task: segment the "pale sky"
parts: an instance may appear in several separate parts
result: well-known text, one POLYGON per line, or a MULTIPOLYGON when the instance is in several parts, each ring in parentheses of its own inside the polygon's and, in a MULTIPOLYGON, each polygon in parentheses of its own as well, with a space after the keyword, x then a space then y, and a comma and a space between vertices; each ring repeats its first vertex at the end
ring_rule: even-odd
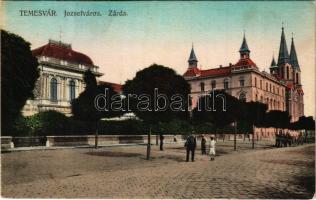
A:
POLYGON ((100 80, 124 84, 127 79, 132 79, 137 71, 154 63, 165 65, 176 70, 179 74, 183 74, 187 68, 187 61, 193 41, 196 55, 199 61, 199 66, 203 69, 213 68, 230 63, 237 63, 239 56, 238 51, 241 45, 244 29, 251 53, 251 57, 260 69, 268 71, 273 52, 277 60, 279 48, 282 22, 283 22, 289 51, 290 51, 291 34, 293 31, 298 59, 302 73, 302 82, 305 95, 305 115, 315 115, 315 1, 249 1, 179 2, 65 2, 49 2, 45 1, 33 2, 24 1, 20 2, 1 2, 3 18, 2 25, 5 29, 21 36, 31 43, 33 48, 45 45, 49 39, 59 40, 61 31, 61 41, 71 43, 74 50, 87 54, 105 75, 100 80), (31 10, 38 9, 53 9, 57 11, 58 16, 50 17, 20 16, 19 9, 31 10), (97 17, 64 17, 64 10, 71 11, 100 11, 103 16, 97 17), (113 17, 107 16, 109 9, 126 11, 129 16, 121 17, 113 17))

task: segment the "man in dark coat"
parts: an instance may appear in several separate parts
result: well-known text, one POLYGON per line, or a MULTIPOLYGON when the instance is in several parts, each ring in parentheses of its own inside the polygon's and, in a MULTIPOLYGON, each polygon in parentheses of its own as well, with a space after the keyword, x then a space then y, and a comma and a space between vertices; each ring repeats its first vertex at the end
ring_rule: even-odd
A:
POLYGON ((186 155, 186 162, 190 161, 189 160, 189 155, 191 151, 191 161, 194 162, 194 156, 196 145, 196 139, 194 135, 190 134, 187 138, 185 145, 187 154, 186 155))
POLYGON ((202 135, 201 140, 201 151, 202 155, 205 155, 206 153, 206 140, 204 135, 202 135))

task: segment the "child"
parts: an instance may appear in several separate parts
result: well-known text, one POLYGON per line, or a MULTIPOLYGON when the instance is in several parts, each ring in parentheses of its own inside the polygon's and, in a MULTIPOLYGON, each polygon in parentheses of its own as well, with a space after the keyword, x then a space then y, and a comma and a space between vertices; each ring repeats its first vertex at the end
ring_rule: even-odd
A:
POLYGON ((215 158, 215 150, 216 140, 215 142, 214 137, 211 136, 210 139, 210 151, 209 152, 210 160, 214 160, 215 158))

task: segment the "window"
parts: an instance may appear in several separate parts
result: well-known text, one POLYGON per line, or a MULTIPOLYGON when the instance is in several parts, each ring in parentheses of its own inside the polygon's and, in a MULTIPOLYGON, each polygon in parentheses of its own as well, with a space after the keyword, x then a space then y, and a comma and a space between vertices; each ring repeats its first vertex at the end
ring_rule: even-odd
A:
POLYGON ((263 96, 261 96, 260 101, 262 104, 263 102, 263 96))
POLYGON ((201 91, 204 92, 205 90, 205 86, 203 82, 200 83, 201 91))
POLYGON ((270 83, 270 92, 272 92, 272 85, 270 83))
POLYGON ((255 97, 255 101, 258 101, 258 95, 256 93, 255 97))
POLYGON ((74 99, 75 99, 75 90, 76 84, 75 86, 75 81, 71 80, 69 83, 69 97, 70 101, 74 99))
POLYGON ((298 73, 296 73, 296 82, 298 85, 299 82, 298 73))
POLYGON ((268 91, 268 83, 266 83, 266 91, 268 91))
POLYGON ((54 77, 53 79, 52 77, 50 85, 50 91, 51 89, 50 93, 50 97, 51 101, 57 101, 57 81, 54 77))
POLYGON ((273 93, 275 93, 275 86, 273 86, 273 93))
POLYGON ((289 78, 289 67, 287 67, 286 70, 286 76, 288 80, 289 78))
POLYGON ((260 89, 262 89, 262 80, 260 80, 260 89))
POLYGON ((224 82, 224 89, 228 89, 229 87, 228 88, 228 83, 229 83, 227 79, 225 79, 224 82))
POLYGON ((279 87, 277 87, 277 93, 279 96, 279 87))
POLYGON ((244 80, 242 78, 240 81, 240 86, 243 87, 244 87, 244 80))
POLYGON ((239 97, 239 100, 243 102, 246 102, 246 97, 245 93, 241 93, 239 97))
POLYGON ((214 89, 216 88, 216 81, 215 80, 211 82, 211 88, 214 89))
POLYGON ((257 86, 257 78, 255 76, 255 80, 254 78, 255 82, 254 86, 255 85, 256 88, 257 86))

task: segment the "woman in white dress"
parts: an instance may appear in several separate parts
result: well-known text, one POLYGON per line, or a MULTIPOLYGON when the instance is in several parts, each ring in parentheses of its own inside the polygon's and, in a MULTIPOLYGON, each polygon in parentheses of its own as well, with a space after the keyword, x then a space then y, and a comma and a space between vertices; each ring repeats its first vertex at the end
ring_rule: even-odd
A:
POLYGON ((216 140, 215 142, 214 137, 211 136, 210 138, 209 147, 210 147, 209 149, 209 153, 210 159, 211 161, 215 159, 215 154, 216 144, 216 140))

